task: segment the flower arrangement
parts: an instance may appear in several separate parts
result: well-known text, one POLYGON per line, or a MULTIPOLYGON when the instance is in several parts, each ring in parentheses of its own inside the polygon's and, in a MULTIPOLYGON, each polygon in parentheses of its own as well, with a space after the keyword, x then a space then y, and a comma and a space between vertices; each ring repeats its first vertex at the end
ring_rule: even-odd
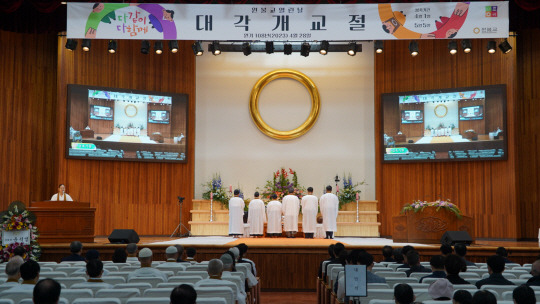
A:
POLYGON ((2 212, 0 216, 0 226, 3 231, 14 231, 29 230, 30 232, 29 244, 25 244, 21 242, 15 242, 1 247, 1 241, 4 234, 0 234, 0 262, 7 262, 12 255, 16 247, 23 246, 27 253, 26 259, 38 260, 41 254, 41 248, 37 240, 38 236, 39 236, 37 227, 34 225, 35 221, 35 217, 32 213, 28 211, 23 203, 16 201, 11 203, 7 211, 2 212))
POLYGON ((278 197, 278 200, 282 200, 285 195, 285 190, 289 193, 293 193, 300 198, 302 197, 306 189, 298 183, 298 179, 296 171, 295 171, 290 168, 287 170, 282 168, 273 173, 273 178, 267 181, 265 186, 261 189, 257 188, 258 189, 263 200, 267 201, 271 200, 270 196, 275 193, 278 197))
POLYGON ((355 202, 356 200, 356 196, 361 193, 361 190, 357 189, 358 186, 367 184, 363 181, 355 184, 353 184, 351 175, 350 173, 347 177, 343 176, 343 188, 338 191, 339 207, 339 209, 341 209, 343 205, 344 205, 351 202, 355 202))
POLYGON ((232 194, 224 188, 222 184, 222 180, 219 174, 214 174, 211 180, 203 185, 206 190, 202 195, 203 198, 209 200, 211 199, 211 193, 214 200, 220 202, 228 209, 228 202, 232 194))
POLYGON ((460 209, 448 199, 446 200, 439 199, 438 201, 432 202, 423 201, 417 200, 413 201, 413 203, 404 205, 401 211, 402 214, 408 211, 421 212, 427 207, 436 207, 436 211, 438 211, 442 208, 452 212, 459 218, 461 219, 462 217, 460 209))

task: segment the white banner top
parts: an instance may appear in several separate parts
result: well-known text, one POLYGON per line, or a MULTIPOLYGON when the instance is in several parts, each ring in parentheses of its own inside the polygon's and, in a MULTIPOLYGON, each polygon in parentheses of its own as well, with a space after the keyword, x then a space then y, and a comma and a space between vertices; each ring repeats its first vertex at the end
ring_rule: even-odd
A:
POLYGON ((410 39, 493 38, 506 38, 509 31, 509 1, 482 1, 480 2, 425 3, 359 4, 321 4, 311 5, 289 4, 272 4, 268 5, 252 4, 225 5, 217 4, 166 4, 144 3, 139 4, 109 3, 80 3, 68 2, 67 19, 67 38, 157 40, 182 40, 297 41, 315 41, 328 40, 333 41, 410 39))

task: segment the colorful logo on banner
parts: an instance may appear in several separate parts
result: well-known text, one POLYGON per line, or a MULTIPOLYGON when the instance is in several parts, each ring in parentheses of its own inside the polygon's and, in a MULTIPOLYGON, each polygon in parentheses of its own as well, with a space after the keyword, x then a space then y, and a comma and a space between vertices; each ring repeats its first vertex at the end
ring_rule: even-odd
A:
POLYGON ((497 11, 497 6, 486 6, 486 12, 485 16, 488 17, 496 17, 498 16, 497 11))
POLYGON ((99 28, 100 24, 104 23, 109 24, 116 24, 116 30, 133 38, 142 38, 150 31, 156 31, 163 34, 163 40, 172 40, 177 39, 177 35, 176 26, 174 20, 174 10, 168 10, 159 4, 129 4, 107 3, 97 3, 94 4, 86 22, 85 33, 85 38, 95 38, 99 28), (134 11, 118 13, 115 11, 129 6, 137 6, 134 11))

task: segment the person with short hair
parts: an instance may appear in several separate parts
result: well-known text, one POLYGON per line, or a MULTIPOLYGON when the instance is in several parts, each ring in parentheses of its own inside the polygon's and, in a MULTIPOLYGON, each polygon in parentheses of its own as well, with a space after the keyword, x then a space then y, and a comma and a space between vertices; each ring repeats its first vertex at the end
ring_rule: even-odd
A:
POLYGON ((267 222, 264 202, 259 198, 259 193, 257 190, 254 194, 254 199, 249 202, 248 209, 248 221, 250 232, 249 231, 250 236, 262 237, 264 233, 264 223, 267 222))
POLYGON ((186 250, 186 262, 188 262, 192 264, 197 264, 197 263, 196 259, 195 261, 196 249, 192 247, 188 247, 186 250))
POLYGON ((105 283, 101 278, 105 273, 103 267, 103 262, 98 259, 91 259, 87 261, 86 268, 86 274, 88 277, 87 283, 77 283, 73 284, 70 288, 75 288, 73 289, 82 288, 88 288, 89 282, 92 286, 97 287, 104 289, 109 289, 113 288, 113 284, 105 283))
POLYGON ((137 262, 139 261, 137 257, 138 251, 138 247, 136 243, 129 243, 126 247, 127 257, 126 262, 137 262))
POLYGON ((386 279, 377 275, 372 272, 372 270, 374 266, 374 260, 372 255, 366 251, 364 250, 358 250, 356 253, 354 249, 351 253, 354 258, 354 255, 357 255, 357 264, 360 265, 365 265, 367 270, 367 283, 386 283, 386 279))
POLYGON ((395 303, 398 304, 407 304, 416 303, 414 302, 416 298, 413 291, 412 287, 410 285, 403 283, 395 285, 394 290, 394 295, 395 303))
POLYGON ((10 259, 10 261, 13 257, 18 256, 22 257, 24 261, 25 257, 26 259, 26 253, 27 255, 26 249, 22 246, 17 246, 13 251, 13 255, 10 259))
POLYGON ((82 257, 82 253, 83 245, 80 241, 75 241, 71 242, 70 247, 71 255, 65 257, 61 259, 62 262, 67 261, 85 261, 84 257, 82 257))
POLYGON ((20 266, 20 272, 22 280, 23 280, 21 284, 16 284, 11 288, 4 291, 0 294, 0 299, 3 298, 3 292, 10 293, 28 290, 33 290, 35 285, 39 280, 40 266, 35 260, 29 260, 25 262, 20 266))
POLYGON ((25 262, 21 256, 13 256, 6 265, 5 270, 5 272, 7 276, 7 281, 1 284, 4 286, 9 285, 17 285, 19 284, 19 280, 21 277, 20 269, 21 265, 25 262))
POLYGON ((463 259, 467 267, 468 266, 476 266, 476 264, 465 259, 465 257, 467 253, 467 247, 465 244, 461 243, 457 243, 454 247, 454 248, 456 255, 457 255, 463 259))
POLYGON ((451 245, 445 243, 440 246, 441 255, 445 256, 445 257, 449 255, 450 254, 452 254, 454 250, 453 249, 451 245))
POLYGON ((393 257, 393 251, 394 251, 392 247, 388 245, 385 245, 382 249, 382 254, 384 258, 382 261, 382 262, 395 263, 396 261, 393 257))
POLYGON ((487 290, 477 290, 472 297, 472 304, 496 304, 497 302, 496 296, 487 290))
MULTIPOLYGON (((329 263, 330 262, 335 261, 336 257, 334 253, 334 244, 332 244, 328 246, 328 249, 329 259, 324 260, 320 262, 318 273, 318 278, 323 278, 323 266, 325 266, 325 262, 329 263)), ((324 269, 325 271, 325 268, 324 269)))
POLYGON ((277 200, 277 195, 274 193, 270 196, 271 200, 267 205, 267 236, 274 237, 279 237, 282 233, 282 203, 277 200))
POLYGON ((332 186, 328 185, 326 188, 326 194, 322 195, 319 201, 320 208, 323 219, 323 227, 326 232, 326 236, 325 239, 334 239, 334 232, 337 231, 337 219, 339 207, 339 200, 337 196, 332 193, 332 186))
POLYGON ((475 285, 479 288, 484 285, 516 285, 502 276, 503 272, 505 267, 505 262, 503 257, 499 255, 493 255, 487 259, 488 272, 490 276, 485 279, 477 281, 475 285))
POLYGON ((452 300, 453 302, 453 304, 471 304, 472 302, 472 296, 470 292, 466 290, 458 290, 454 292, 452 300))
POLYGON ((283 190, 285 195, 282 200, 282 212, 284 216, 283 224, 283 228, 285 231, 287 238, 294 238, 298 230, 298 220, 300 204, 300 200, 298 198, 294 193, 290 193, 289 194, 287 190, 283 190))
POLYGON ((536 298, 534 290, 530 287, 524 284, 519 286, 514 289, 512 294, 513 298, 515 304, 535 304, 536 302, 536 298))
POLYGON ((59 302, 60 295, 61 291, 61 286, 56 280, 49 278, 41 280, 34 286, 33 291, 33 295, 32 299, 34 304, 55 304, 59 302))
POLYGON ((159 270, 152 267, 152 258, 153 254, 151 249, 147 248, 143 248, 143 249, 139 251, 139 260, 142 267, 132 272, 128 276, 128 282, 131 278, 138 277, 158 277, 163 278, 164 282, 167 282, 167 275, 159 270))
POLYGON ((414 250, 414 247, 409 245, 407 245, 403 247, 402 246, 401 253, 403 260, 403 264, 398 267, 399 268, 410 268, 410 267, 407 260, 407 253, 410 251, 414 250))
POLYGON ((127 254, 125 249, 123 248, 116 248, 113 254, 111 259, 113 263, 126 263, 127 259, 127 254))
POLYGON ((181 284, 173 289, 170 296, 170 303, 173 304, 194 304, 196 303, 197 295, 196 291, 191 285, 185 284, 181 284))
POLYGON ((532 264, 530 273, 533 277, 530 278, 526 283, 527 286, 540 286, 540 260, 537 260, 532 264))
POLYGON ((184 247, 182 245, 178 244, 177 245, 173 245, 177 248, 178 254, 177 262, 182 263, 187 261, 183 260, 184 252, 184 247))
POLYGON ((229 235, 235 237, 233 238, 238 238, 244 234, 244 220, 243 222, 245 203, 243 199, 239 197, 240 193, 240 189, 234 189, 234 196, 229 201, 229 235))
MULTIPOLYGON (((206 279, 200 280, 195 284, 195 288, 203 286, 205 287, 210 286, 223 286, 221 277, 223 272, 224 268, 223 262, 219 259, 213 259, 208 262, 207 270, 209 277, 206 279)), ((238 293, 233 290, 233 300, 236 304, 238 293)))
MULTIPOLYGON (((220 258, 223 264, 223 269, 221 278, 232 277, 231 271, 232 272, 233 272, 235 263, 233 258, 232 257, 230 252, 226 252, 228 253, 223 254, 220 258)), ((240 303, 245 303, 247 295, 246 294, 244 288, 244 286, 237 286, 236 291, 232 290, 236 293, 236 297, 240 303)))
POLYGON ((447 275, 445 271, 445 258, 441 255, 436 255, 431 257, 430 261, 431 271, 432 269, 432 274, 420 278, 419 282, 422 283, 424 279, 429 278, 446 278, 447 275))
MULTIPOLYGON (((402 249, 400 248, 395 248, 393 251, 393 257, 395 261, 395 263, 399 264, 403 264, 400 266, 404 266, 404 258, 402 253, 402 249)), ((408 268, 408 265, 405 267, 408 268)))
POLYGON ((495 254, 500 256, 503 257, 505 264, 515 263, 508 259, 508 252, 505 247, 498 247, 495 254))
POLYGON ((410 267, 409 269, 405 271, 405 272, 409 278, 411 273, 418 272, 423 272, 427 273, 432 271, 431 270, 421 265, 420 261, 420 257, 417 251, 413 250, 407 253, 407 260, 410 267))
POLYGON ((471 283, 465 280, 459 276, 459 273, 463 267, 464 262, 462 258, 454 254, 449 254, 445 259, 445 270, 447 274, 447 279, 454 285, 470 285, 471 283))
POLYGON ((308 186, 307 191, 308 194, 303 196, 301 200, 302 220, 302 230, 304 234, 304 238, 313 239, 316 232, 317 219, 318 209, 319 209, 318 204, 318 199, 313 193, 313 188, 308 186))

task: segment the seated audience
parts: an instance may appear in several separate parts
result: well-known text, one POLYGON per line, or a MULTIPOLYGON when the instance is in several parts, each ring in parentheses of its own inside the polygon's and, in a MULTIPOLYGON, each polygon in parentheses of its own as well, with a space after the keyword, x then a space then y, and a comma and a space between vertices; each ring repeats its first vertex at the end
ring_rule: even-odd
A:
POLYGON ((517 287, 513 290, 513 299, 515 304, 535 304, 536 302, 536 298, 534 290, 530 287, 524 284, 517 287))
POLYGON ((318 273, 318 277, 321 278, 323 277, 322 273, 323 269, 323 266, 324 262, 330 262, 335 260, 334 248, 334 244, 332 244, 328 246, 328 249, 329 259, 324 260, 320 262, 318 273))
POLYGON ((394 295, 395 303, 398 304, 408 304, 415 303, 416 298, 413 291, 412 287, 407 284, 403 283, 401 284, 397 284, 394 288, 394 295))
POLYGON ((67 261, 85 261, 85 260, 82 256, 82 250, 83 246, 81 242, 79 241, 75 241, 71 242, 70 247, 71 255, 65 257, 61 259, 62 262, 67 261))
POLYGON ((179 244, 174 246, 177 248, 178 254, 177 262, 182 263, 187 261, 183 260, 184 254, 184 247, 181 245, 179 244))
POLYGON ((33 304, 54 304, 59 302, 60 295, 61 291, 61 285, 54 279, 47 278, 38 282, 33 289, 33 304))
MULTIPOLYGON (((95 260, 99 260, 100 254, 98 250, 94 249, 89 249, 91 250, 88 250, 85 256, 85 262, 87 263, 90 261, 95 260)), ((72 273, 73 274, 77 275, 78 274, 82 274, 86 272, 86 270, 85 268, 81 268, 72 273)), ((105 269, 103 271, 103 275, 106 276, 109 274, 109 271, 105 269)))
POLYGON ((532 264, 530 273, 533 277, 530 278, 526 283, 527 286, 540 286, 540 260, 537 260, 532 264))
POLYGON ((472 304, 496 304, 497 302, 496 296, 487 290, 480 290, 476 292, 475 292, 472 298, 472 304))
POLYGON ((499 255, 493 255, 487 259, 488 273, 491 275, 487 278, 482 280, 476 282, 477 289, 484 285, 516 285, 505 278, 504 278, 502 274, 505 268, 505 262, 503 257, 499 255))
POLYGON ((103 267, 103 262, 98 259, 91 259, 93 260, 88 261, 86 265, 86 273, 89 278, 88 278, 87 282, 98 283, 102 283, 104 289, 105 288, 113 288, 113 285, 105 283, 101 278, 104 272, 103 267))
MULTIPOLYGON (((366 251, 362 250, 358 250, 358 253, 355 254, 359 257, 357 257, 357 264, 362 265, 366 265, 367 271, 367 283, 386 283, 386 279, 377 275, 375 275, 372 271, 374 264, 374 260, 372 255, 366 251)), ((354 250, 350 253, 352 254, 356 251, 354 250)), ((350 261, 354 263, 354 260, 350 261)))
POLYGON ((441 279, 438 279, 429 286, 428 291, 430 297, 434 300, 442 301, 447 300, 451 300, 454 290, 453 286, 448 280, 444 278, 439 278, 441 279))
POLYGON ((396 263, 399 264, 403 264, 404 262, 404 258, 402 253, 402 249, 401 248, 397 248, 393 250, 393 257, 396 263))
POLYGON ((470 285, 470 282, 467 281, 463 279, 459 276, 459 272, 460 272, 463 266, 464 262, 462 258, 456 255, 452 254, 449 255, 449 256, 445 258, 445 270, 447 274, 447 279, 454 285, 470 285))
POLYGON ((393 248, 390 246, 387 245, 382 248, 382 254, 384 258, 382 261, 383 262, 393 263, 397 261, 393 258, 393 248))
POLYGON ((170 246, 166 248, 166 262, 169 263, 176 263, 178 258, 178 249, 174 246, 170 246))
POLYGON ((126 247, 127 257, 126 261, 129 262, 137 262, 139 261, 137 257, 138 249, 138 247, 136 243, 129 243, 126 247))
POLYGON ((191 263, 192 264, 197 264, 197 263, 196 259, 195 261, 196 249, 192 247, 188 247, 186 250, 186 261, 191 263))
POLYGON ((428 273, 432 271, 431 270, 421 265, 419 255, 417 251, 412 250, 407 253, 407 262, 409 266, 409 269, 405 272, 409 278, 411 273, 418 272, 424 272, 428 273))
POLYGON ((453 253, 453 248, 448 244, 442 244, 440 247, 440 249, 441 255, 445 256, 445 257, 453 253))
POLYGON ((430 261, 431 271, 432 269, 432 274, 426 276, 421 278, 418 282, 422 283, 423 279, 428 278, 446 278, 447 275, 445 271, 445 258, 441 255, 436 255, 431 257, 430 261))
MULTIPOLYGON (((29 260, 25 262, 20 266, 20 272, 22 280, 23 280, 21 284, 14 285, 13 287, 6 291, 12 292, 14 291, 33 290, 35 285, 39 281, 40 265, 35 260, 29 260)), ((2 298, 2 293, 0 293, 0 298, 2 298)))
POLYGON ((5 272, 7 276, 7 281, 1 284, 2 286, 13 285, 17 285, 19 284, 19 280, 21 277, 20 269, 21 265, 25 262, 21 256, 13 256, 6 265, 5 270, 5 272))
POLYGON ((466 290, 458 290, 454 292, 453 297, 453 304, 471 304, 472 302, 472 296, 470 292, 466 290))
POLYGON ((113 263, 126 263, 127 259, 127 254, 124 248, 117 248, 114 252, 111 259, 113 263))
POLYGON ((191 285, 185 284, 181 284, 173 289, 170 296, 170 303, 173 304, 196 304, 197 294, 195 290, 191 285))
POLYGON ((334 254, 335 258, 327 263, 326 263, 325 267, 323 271, 324 272, 323 277, 323 278, 326 282, 328 264, 329 265, 332 264, 342 264, 341 260, 339 258, 342 251, 345 251, 345 246, 341 243, 338 243, 334 244, 334 254))
POLYGON ((407 253, 410 251, 414 251, 414 247, 409 245, 405 245, 401 250, 401 253, 403 257, 403 262, 405 263, 398 267, 399 268, 410 268, 409 264, 407 260, 407 253))
POLYGON ((19 256, 25 260, 27 256, 25 255, 27 254, 26 249, 22 246, 17 246, 13 251, 13 255, 10 259, 10 260, 14 257, 19 256))
POLYGON ((503 247, 498 247, 495 254, 500 256, 504 258, 504 260, 505 264, 514 263, 508 259, 508 251, 503 247))
POLYGON ((135 277, 158 277, 163 278, 164 282, 167 282, 167 278, 166 274, 158 270, 159 269, 152 268, 152 256, 153 254, 150 248, 144 248, 139 251, 139 260, 142 267, 134 271, 128 275, 128 281, 135 277))
POLYGON ((476 264, 465 259, 465 257, 467 253, 467 247, 466 245, 462 243, 459 243, 454 246, 455 253, 465 261, 466 266, 476 266, 476 264))
MULTIPOLYGON (((202 286, 223 286, 221 278, 223 270, 223 264, 221 260, 217 259, 213 259, 209 261, 207 270, 209 278, 198 281, 195 285, 195 288, 202 286)), ((237 300, 237 293, 234 289, 233 294, 235 304, 237 300)))
MULTIPOLYGON (((234 276, 230 273, 233 271, 233 267, 234 261, 231 255, 226 253, 221 256, 220 259, 222 261, 223 267, 221 278, 232 277, 234 276)), ((236 292, 236 297, 239 303, 244 303, 246 302, 246 298, 245 287, 243 286, 236 286, 238 287, 235 292, 236 292)))
POLYGON ((239 250, 240 251, 240 255, 237 261, 237 263, 248 263, 251 265, 252 273, 255 276, 257 276, 257 272, 256 270, 255 263, 249 259, 245 258, 245 254, 246 255, 248 250, 248 246, 244 243, 242 243, 236 246, 239 250))

